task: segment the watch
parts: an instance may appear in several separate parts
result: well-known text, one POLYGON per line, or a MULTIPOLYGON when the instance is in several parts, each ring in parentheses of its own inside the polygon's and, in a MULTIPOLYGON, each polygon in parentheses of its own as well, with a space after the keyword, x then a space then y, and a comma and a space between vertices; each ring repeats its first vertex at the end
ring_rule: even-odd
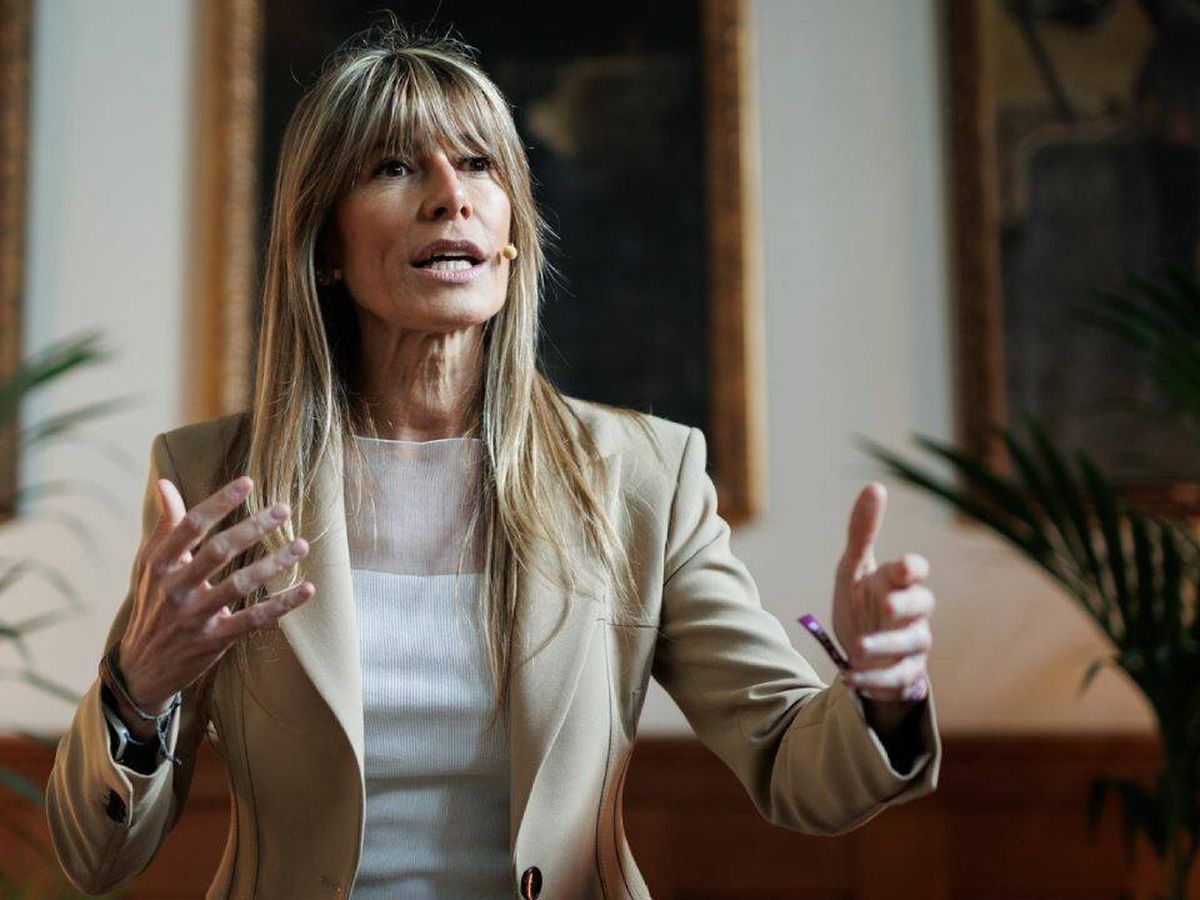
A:
POLYGON ((112 697, 106 686, 102 686, 101 701, 102 710, 110 728, 110 733, 116 740, 116 748, 111 750, 114 761, 128 764, 133 762, 154 764, 157 760, 158 739, 157 735, 147 740, 142 740, 133 736, 127 725, 114 711, 112 697), (153 762, 149 757, 153 748, 153 762))

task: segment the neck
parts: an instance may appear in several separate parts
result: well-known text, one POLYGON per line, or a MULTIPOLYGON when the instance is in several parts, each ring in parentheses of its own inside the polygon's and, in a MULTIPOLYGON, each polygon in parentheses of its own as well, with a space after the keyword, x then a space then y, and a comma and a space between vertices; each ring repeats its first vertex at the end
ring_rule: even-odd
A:
POLYGON ((481 329, 476 325, 459 330, 440 332, 400 331, 388 334, 366 331, 362 348, 362 395, 380 437, 392 440, 423 441, 466 435, 478 419, 478 408, 482 393, 483 350, 481 329))

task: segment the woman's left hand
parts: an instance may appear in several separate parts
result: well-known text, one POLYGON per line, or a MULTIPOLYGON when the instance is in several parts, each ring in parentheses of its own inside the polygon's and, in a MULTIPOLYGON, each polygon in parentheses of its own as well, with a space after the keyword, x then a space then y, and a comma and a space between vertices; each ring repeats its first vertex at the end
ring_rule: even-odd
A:
POLYGON ((833 602, 833 628, 850 661, 850 669, 843 673, 846 681, 870 701, 911 702, 923 700, 928 695, 927 660, 932 641, 929 619, 936 605, 932 591, 921 583, 929 576, 929 562, 917 553, 905 553, 902 558, 877 565, 873 547, 881 527, 886 503, 886 488, 875 481, 861 490, 851 514, 846 547, 837 569, 833 602))

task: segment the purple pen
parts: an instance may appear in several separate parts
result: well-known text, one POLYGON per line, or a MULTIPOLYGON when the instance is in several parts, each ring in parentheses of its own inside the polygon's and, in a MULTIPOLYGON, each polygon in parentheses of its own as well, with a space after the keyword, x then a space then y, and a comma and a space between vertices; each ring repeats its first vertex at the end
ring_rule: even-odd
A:
POLYGON ((798 619, 799 623, 805 627, 821 644, 834 663, 841 669, 846 670, 850 668, 850 663, 835 645, 819 621, 812 614, 805 614, 798 619))
MULTIPOLYGON (((799 623, 818 640, 839 669, 847 670, 851 668, 849 662, 833 643, 831 638, 816 618, 810 614, 806 614, 798 619, 799 623)), ((903 698, 906 702, 919 702, 925 699, 929 694, 928 680, 924 676, 915 684, 911 695, 903 698)), ((855 688, 858 694, 869 699, 873 699, 868 692, 855 688)))

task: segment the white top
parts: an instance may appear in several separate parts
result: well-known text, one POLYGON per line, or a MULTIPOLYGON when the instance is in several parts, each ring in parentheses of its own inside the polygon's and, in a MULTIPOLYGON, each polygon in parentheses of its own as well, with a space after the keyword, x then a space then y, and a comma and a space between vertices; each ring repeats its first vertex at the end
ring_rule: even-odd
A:
POLYGON ((353 898, 509 898, 513 893, 509 844, 509 747, 502 727, 483 731, 491 700, 481 623, 482 527, 464 562, 456 608, 453 591, 458 558, 477 499, 483 441, 477 438, 452 438, 419 442, 354 437, 367 461, 363 508, 360 517, 348 516, 347 524, 362 670, 365 747, 366 809, 364 845, 353 893, 353 898))

